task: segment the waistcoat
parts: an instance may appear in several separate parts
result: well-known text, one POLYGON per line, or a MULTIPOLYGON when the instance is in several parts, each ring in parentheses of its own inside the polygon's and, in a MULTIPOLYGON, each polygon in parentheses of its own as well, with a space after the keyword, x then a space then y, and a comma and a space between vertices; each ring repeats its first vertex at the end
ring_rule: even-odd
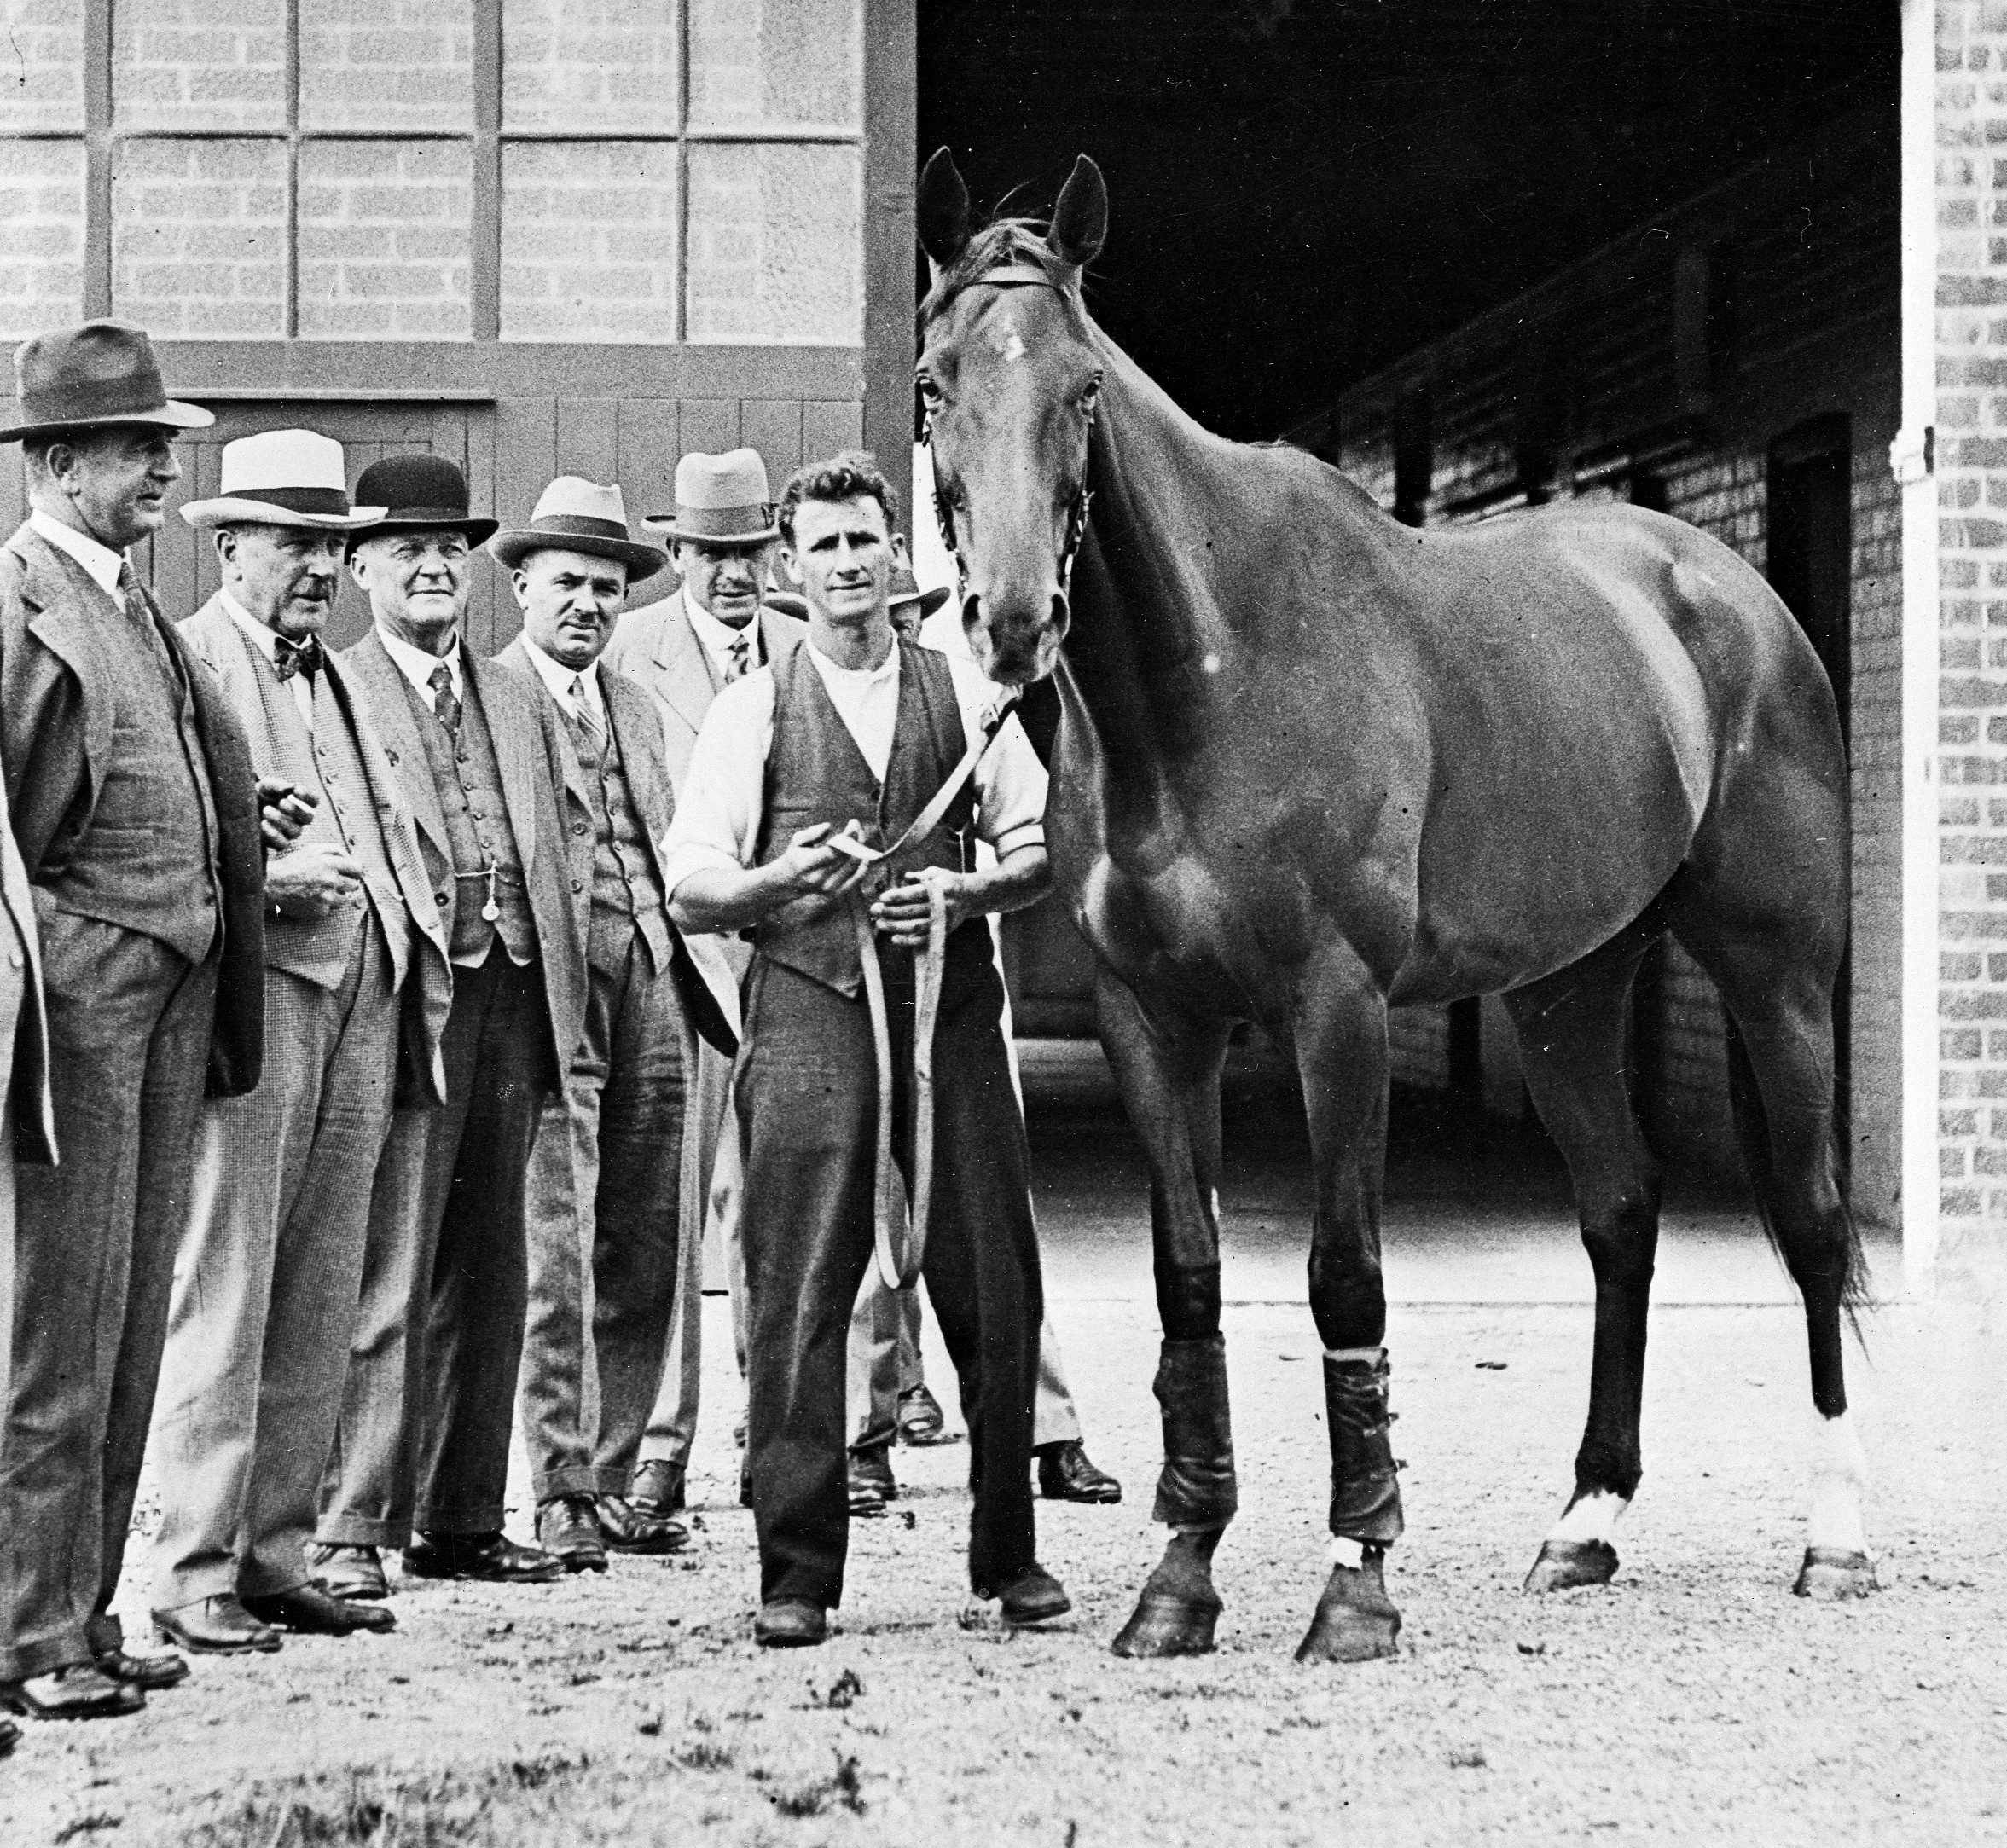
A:
POLYGON ((106 650, 113 708, 113 745, 91 817, 81 833, 64 843, 60 872, 44 866, 39 882, 52 892, 56 911, 91 918, 154 937, 196 963, 206 958, 218 932, 218 823, 191 692, 183 681, 181 664, 157 630, 151 647, 120 611, 115 623, 113 645, 106 650))
POLYGON ((525 965, 537 958, 537 941, 517 844, 505 805, 499 763, 471 673, 464 673, 461 714, 456 739, 448 732, 415 688, 407 686, 446 824, 456 874, 450 959, 461 966, 479 966, 498 934, 512 961, 525 965), (480 874, 490 865, 499 870, 493 889, 499 917, 490 921, 480 915, 489 898, 490 881, 480 874))
POLYGON ((671 955, 664 896, 643 827, 635 808, 623 756, 610 727, 600 739, 560 707, 560 715, 577 755, 593 817, 595 841, 588 958, 604 970, 616 971, 624 959, 630 935, 638 930, 645 942, 652 971, 659 976, 670 967, 671 955))
MULTIPOLYGON (((861 822, 866 843, 880 849, 896 840, 951 775, 966 750, 965 731, 947 658, 902 641, 896 722, 884 784, 875 779, 802 645, 775 659, 773 738, 765 771, 762 820, 754 860, 762 866, 780 856, 795 832, 816 823, 861 822)), ((759 953, 850 998, 860 992, 863 974, 848 900, 831 908, 820 901, 798 901, 769 916, 755 934, 759 953)), ((881 883, 890 883, 922 866, 966 871, 965 848, 975 812, 972 787, 964 786, 936 829, 901 852, 881 883)), ((946 980, 953 986, 991 967, 992 943, 986 919, 962 923, 948 937, 946 980)), ((911 982, 914 953, 879 940, 879 953, 890 980, 911 982)))

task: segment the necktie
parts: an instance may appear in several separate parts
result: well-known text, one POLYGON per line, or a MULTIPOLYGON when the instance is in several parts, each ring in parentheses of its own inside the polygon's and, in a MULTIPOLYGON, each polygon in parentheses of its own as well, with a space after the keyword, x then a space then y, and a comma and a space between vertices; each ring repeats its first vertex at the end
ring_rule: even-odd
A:
POLYGON ((443 659, 435 667, 429 677, 429 683, 435 694, 434 715, 450 734, 456 735, 461 718, 461 703, 453 693, 451 672, 448 665, 443 659))
POLYGON ((152 607, 129 558, 121 560, 118 581, 119 596, 126 616, 157 660, 176 678, 173 661, 153 613, 152 607))
POLYGON ((724 675, 724 682, 728 685, 744 676, 750 669, 750 638, 742 633, 730 646, 724 675))
POLYGON ((596 741, 602 736, 602 727, 589 700, 582 675, 574 675, 569 690, 578 719, 590 738, 596 741))
POLYGON ((316 638, 311 636, 298 643, 275 634, 275 674, 282 683, 299 673, 312 681, 319 670, 322 658, 321 646, 316 638))

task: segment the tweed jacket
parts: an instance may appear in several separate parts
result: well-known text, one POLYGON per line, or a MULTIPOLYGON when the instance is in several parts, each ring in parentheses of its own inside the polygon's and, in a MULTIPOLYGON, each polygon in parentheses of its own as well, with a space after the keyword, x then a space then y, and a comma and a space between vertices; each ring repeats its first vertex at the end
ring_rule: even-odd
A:
MULTIPOLYGON (((655 704, 636 681, 607 667, 602 658, 598 678, 615 740, 619 747, 629 787, 658 879, 662 874, 660 846, 673 816, 676 799, 665 759, 662 722, 655 704)), ((736 1052, 739 1021, 735 979, 713 936, 684 936, 665 915, 664 921, 676 950, 672 967, 689 1021, 704 1038, 728 1057, 736 1052)), ((565 755, 565 815, 574 904, 582 936, 589 930, 595 843, 593 808, 575 750, 565 755)), ((553 722, 563 729, 562 714, 519 638, 495 658, 527 684, 553 722)))
MULTIPOLYGON (((502 779, 504 802, 522 862, 526 892, 537 929, 551 1035, 547 1088, 556 1092, 583 1034, 586 994, 586 941, 569 890, 570 866, 559 814, 566 764, 573 757, 568 741, 516 675, 494 663, 477 659, 461 640, 462 669, 486 716, 502 779)), ((409 694, 410 683, 383 646, 374 628, 339 657, 395 777, 403 805, 410 820, 444 944, 451 942, 458 889, 444 815, 409 694)))
POLYGON ((47 1021, 42 983, 39 942, 32 889, 9 825, 3 791, 0 791, 0 898, 24 945, 23 991, 15 1036, 9 1096, 15 1118, 15 1153, 20 1159, 52 1164, 57 1155, 49 1069, 47 1021))
MULTIPOLYGON (((703 720, 722 682, 687 615, 681 588, 669 598, 624 613, 602 659, 602 671, 609 667, 640 683, 653 696, 662 715, 665 759, 676 790, 680 792, 703 720)), ((779 611, 763 607, 758 616, 763 661, 769 663, 807 634, 807 624, 779 611)))
MULTIPOLYGON (((323 652, 328 686, 354 733, 392 868, 413 924, 411 967, 402 999, 397 1102, 434 1105, 444 1102, 444 1075, 438 1046, 451 1005, 452 983, 445 937, 429 878, 402 802, 397 782, 381 744, 349 680, 349 671, 331 652, 323 652)), ((258 678, 256 649, 218 594, 179 628, 196 654, 215 675, 250 738, 252 759, 263 773, 275 774, 281 756, 258 678)))
MULTIPOLYGON (((70 558, 24 523, 0 550, 0 755, 14 834, 31 885, 61 831, 88 826, 113 745, 109 650, 119 642, 120 623, 99 586, 70 558)), ((162 629, 190 686, 218 823, 222 944, 206 1083, 211 1096, 243 1095, 258 1084, 263 1052, 264 856, 255 773, 246 733, 214 679, 170 624, 162 629)))

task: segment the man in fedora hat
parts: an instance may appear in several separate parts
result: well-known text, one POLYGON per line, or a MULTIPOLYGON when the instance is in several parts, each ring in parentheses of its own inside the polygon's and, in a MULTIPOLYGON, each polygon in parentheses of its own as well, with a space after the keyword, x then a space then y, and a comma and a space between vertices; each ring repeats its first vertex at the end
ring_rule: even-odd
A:
POLYGON ((131 1711, 187 1671, 178 1659, 131 1656, 113 1610, 157 1382, 177 1248, 188 1218, 202 1096, 242 1096, 257 1085, 262 1052, 264 871, 258 785, 243 729, 215 682, 141 586, 125 549, 160 528, 165 494, 180 475, 171 440, 213 420, 206 411, 168 399, 145 333, 110 321, 29 339, 15 350, 19 410, 0 440, 22 443, 32 513, 0 553, 0 721, 9 808, 41 928, 59 1167, 19 1167, 12 1362, 0 1445, 0 1701, 18 1712, 64 1718, 131 1711))
POLYGON ((437 1046, 452 994, 444 938, 425 871, 401 810, 397 779, 343 666, 322 647, 348 536, 386 511, 349 505, 341 445, 308 430, 281 430, 238 439, 223 449, 220 497, 184 504, 181 518, 214 539, 222 588, 181 630, 220 685, 246 729, 259 771, 301 791, 312 810, 300 841, 267 866, 264 1077, 254 1095, 210 1102, 200 1123, 192 1220, 177 1268, 154 1438, 163 1516, 154 1544, 154 1622, 188 1650, 216 1654, 277 1648, 279 1629, 332 1634, 392 1626, 388 1611, 332 1598, 313 1581, 304 1556, 340 1399, 358 1297, 370 1188, 388 1130, 401 1054, 420 1098, 441 1100, 437 1046))
POLYGON ((371 1196, 360 1317, 310 1565, 338 1596, 383 1596, 380 1549, 403 1545, 405 1571, 424 1576, 537 1583, 563 1575, 560 1561, 503 1534, 503 1497, 525 1303, 525 1179, 542 1102, 558 1092, 583 1028, 584 959, 558 808, 563 778, 560 736, 519 678, 467 649, 461 626, 472 588, 470 548, 492 536, 496 522, 471 517, 464 476, 444 458, 411 453, 376 461, 358 478, 357 497, 385 513, 349 537, 349 571, 370 603, 374 626, 341 659, 397 779, 401 805, 411 820, 453 967, 452 1004, 441 1041, 445 1096, 440 1109, 399 1110, 371 1196))
MULTIPOLYGON (((777 537, 764 464, 757 450, 744 448, 719 455, 691 452, 676 466, 672 512, 647 517, 642 523, 667 540, 682 585, 670 598, 632 610, 622 617, 605 657, 606 666, 631 677, 653 694, 663 720, 667 767, 680 790, 699 732, 718 690, 797 645, 806 629, 803 617, 782 613, 766 591, 777 537)), ((733 1295, 734 1330, 740 1370, 745 1370, 742 1266, 739 1237, 737 1137, 730 1115, 729 1063, 707 1044, 699 1048, 696 1098, 689 1120, 695 1143, 689 1179, 705 1232, 686 1241, 682 1250, 670 1344, 657 1400, 650 1414, 632 1494, 636 1505, 666 1515, 684 1507, 687 1469, 697 1422, 701 1364, 702 1276, 705 1244, 721 1251, 733 1295)), ((744 978, 751 947, 734 935, 714 940, 735 982, 744 978)))
POLYGON ((560 1098, 548 1104, 531 1163, 529 1192, 530 1306, 522 1374, 521 1420, 537 1507, 537 1538, 574 1571, 606 1568, 606 1549, 660 1554, 682 1545, 687 1531, 665 1512, 638 1509, 627 1497, 638 1447, 661 1375, 677 1275, 686 1103, 696 1060, 693 1022, 728 1055, 735 1048, 736 994, 715 944, 699 940, 718 991, 709 994, 667 912, 658 848, 675 810, 658 714, 648 693, 601 659, 629 587, 664 567, 664 549, 631 538, 620 490, 566 476, 546 488, 528 524, 496 534, 488 548, 509 571, 524 630, 498 659, 523 676, 567 741, 564 802, 575 907, 589 952, 585 1029, 560 1098))

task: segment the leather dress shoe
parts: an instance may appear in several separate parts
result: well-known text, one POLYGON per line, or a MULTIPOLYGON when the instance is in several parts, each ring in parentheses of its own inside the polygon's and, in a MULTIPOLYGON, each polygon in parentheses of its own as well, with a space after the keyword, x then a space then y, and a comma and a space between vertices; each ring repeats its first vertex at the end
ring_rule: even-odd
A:
POLYGON ((333 1595, 317 1583, 311 1581, 277 1593, 243 1596, 241 1602, 254 1618, 273 1626, 301 1634, 345 1636, 359 1630, 381 1633, 395 1629, 396 1615, 389 1609, 346 1601, 333 1595))
POLYGON ((0 1683, 0 1706, 17 1714, 43 1719, 79 1719, 129 1715, 143 1710, 147 1701, 140 1688, 107 1677, 95 1664, 71 1664, 47 1674, 0 1683))
POLYGON ((628 1498, 610 1494, 595 1497, 594 1505, 600 1532, 606 1547, 614 1550, 642 1555, 662 1555, 677 1550, 687 1544, 689 1533, 684 1525, 663 1515, 647 1510, 628 1498))
POLYGON ((194 1654, 217 1654, 277 1652, 283 1645, 278 1631, 252 1617, 234 1594, 211 1596, 170 1610, 155 1609, 152 1613, 155 1628, 162 1638, 194 1654))
POLYGON ((875 1445, 867 1448, 850 1450, 848 1453, 848 1492, 849 1510, 853 1516, 869 1518, 883 1515, 889 1502, 897 1498, 897 1485, 891 1468, 889 1445, 875 1445))
POLYGON ((1005 1621, 1016 1626, 1046 1622, 1065 1614, 1072 1608, 1070 1600, 1060 1584, 1035 1561, 978 1592, 979 1596, 998 1599, 1005 1621))
POLYGON ((820 1645, 827 1640, 828 1631, 827 1611, 821 1607, 802 1600, 780 1600, 763 1604, 754 1620, 755 1642, 762 1648, 797 1648, 820 1645))
POLYGON ((405 1572, 416 1577, 527 1584, 553 1582, 565 1576, 565 1562, 541 1549, 520 1546, 498 1531, 479 1533, 421 1533, 402 1552, 405 1572))
POLYGON ((1039 1490, 1044 1498, 1094 1504, 1119 1503, 1122 1493, 1121 1482, 1093 1463, 1079 1439, 1041 1446, 1037 1449, 1039 1490))
POLYGON ((595 1498, 589 1494, 562 1495, 538 1505, 535 1528, 538 1547, 561 1561, 567 1573, 606 1572, 608 1565, 606 1550, 597 1516, 595 1498))
POLYGON ((687 1505, 686 1466, 668 1459, 652 1459, 639 1463, 634 1473, 626 1499, 645 1514, 661 1519, 684 1510, 687 1505))
POLYGON ((118 1648, 102 1652, 96 1657, 96 1667, 108 1679, 147 1691, 160 1691, 177 1685, 187 1678, 190 1671, 185 1658, 172 1652, 146 1656, 135 1656, 118 1648))
POLYGON ((307 1565, 314 1570, 316 1580, 329 1595, 346 1602, 380 1600, 389 1596, 389 1585, 376 1547, 359 1544, 310 1543, 305 1550, 307 1565))
POLYGON ((954 1443, 960 1434, 948 1433, 944 1411, 924 1382, 898 1395, 896 1422, 898 1441, 914 1447, 929 1447, 954 1443))
POLYGON ((17 1745, 20 1735, 20 1729, 12 1718, 0 1718, 0 1759, 10 1756, 17 1745))

